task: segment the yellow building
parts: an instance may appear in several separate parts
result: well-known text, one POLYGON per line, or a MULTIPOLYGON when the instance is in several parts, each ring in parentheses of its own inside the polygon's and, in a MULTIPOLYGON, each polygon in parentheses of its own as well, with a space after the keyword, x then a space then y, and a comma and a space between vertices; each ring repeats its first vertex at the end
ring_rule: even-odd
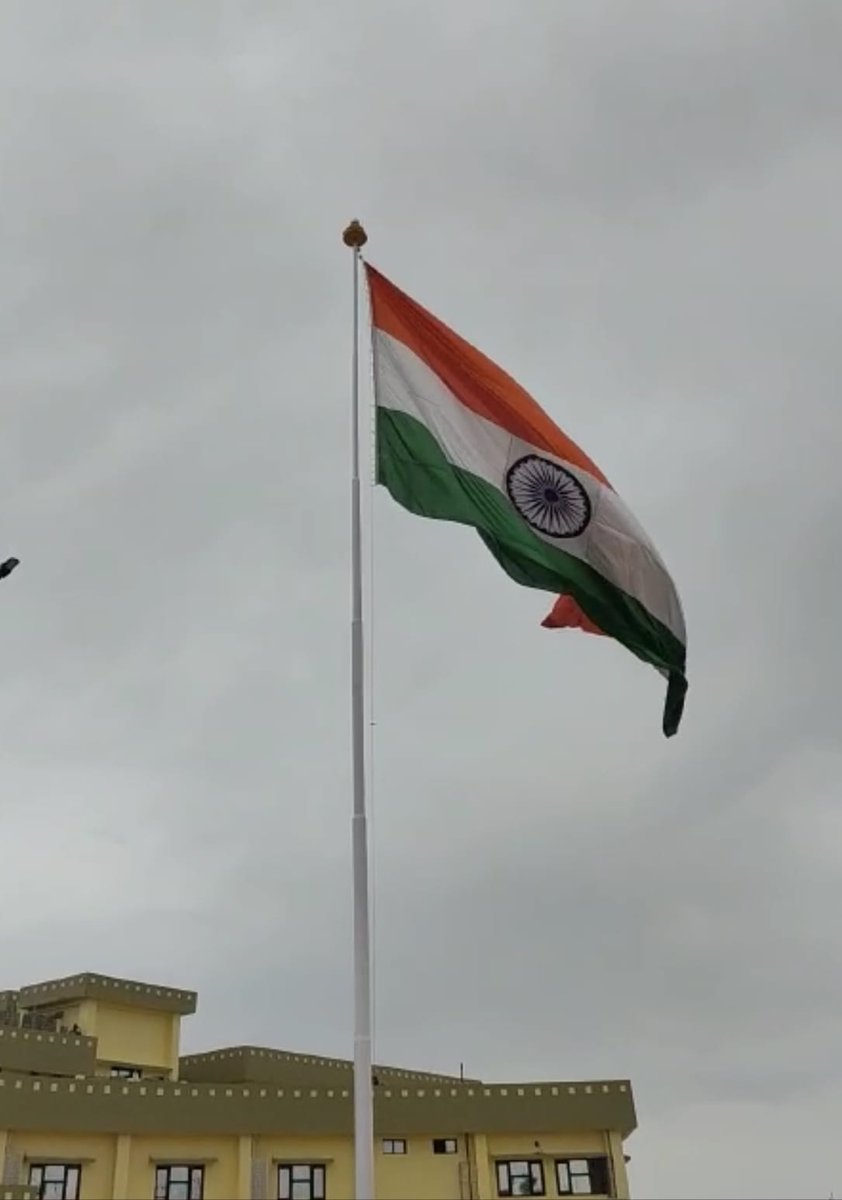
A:
MULTIPOLYGON (((181 1020, 197 1008, 194 992, 91 974, 83 974, 0 993, 0 1200, 351 1200, 353 1195, 352 1072, 349 1062, 245 1045, 179 1057, 181 1020)), ((376 1181, 380 1200, 487 1200, 500 1196, 629 1196, 622 1143, 637 1124, 628 1081, 485 1083, 481 1081, 377 1066, 375 1076, 376 1181)))

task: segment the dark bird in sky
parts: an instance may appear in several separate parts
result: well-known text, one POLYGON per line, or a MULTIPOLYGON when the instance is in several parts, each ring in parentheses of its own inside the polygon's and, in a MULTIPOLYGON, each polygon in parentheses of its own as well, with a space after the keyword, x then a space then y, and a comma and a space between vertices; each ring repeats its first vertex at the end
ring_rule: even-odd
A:
POLYGON ((6 578, 19 564, 20 560, 14 557, 10 557, 1 564, 0 565, 0 579, 6 578))

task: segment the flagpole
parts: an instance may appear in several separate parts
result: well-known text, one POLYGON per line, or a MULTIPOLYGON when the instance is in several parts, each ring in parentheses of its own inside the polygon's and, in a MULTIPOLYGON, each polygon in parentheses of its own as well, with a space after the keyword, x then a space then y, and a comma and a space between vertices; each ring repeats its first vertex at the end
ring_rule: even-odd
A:
POLYGON ((352 836, 354 956, 354 1139, 356 1200, 374 1200, 371 966, 367 816, 366 811, 364 642, 362 596, 362 556, 360 470, 359 334, 359 269, 362 247, 368 238, 359 221, 352 221, 343 234, 343 241, 353 252, 353 332, 351 398, 351 690, 353 791, 352 836))

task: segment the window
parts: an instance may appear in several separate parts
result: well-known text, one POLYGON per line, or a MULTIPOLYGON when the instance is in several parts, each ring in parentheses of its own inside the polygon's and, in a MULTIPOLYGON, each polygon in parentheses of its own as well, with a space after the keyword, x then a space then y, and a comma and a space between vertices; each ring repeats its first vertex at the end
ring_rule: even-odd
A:
POLYGON ((406 1139, 384 1139, 382 1145, 383 1153, 389 1155, 401 1155, 406 1154, 407 1150, 406 1139))
POLYGON ((30 1187, 36 1189, 38 1200, 78 1200, 81 1168, 78 1164, 34 1164, 30 1166, 29 1177, 30 1187))
POLYGON ((560 1160, 556 1162, 556 1172, 559 1195, 610 1195, 610 1181, 607 1157, 560 1160))
POLYGON ((140 1068, 125 1066, 113 1065, 110 1070, 111 1077, 124 1079, 137 1080, 142 1078, 142 1073, 140 1068))
POLYGON ((323 1165, 292 1164, 280 1166, 278 1172, 278 1200, 325 1200, 325 1169, 323 1165))
POLYGON ((540 1160, 511 1160, 497 1163, 498 1194, 502 1197, 545 1196, 543 1165, 540 1160))
POLYGON ((441 1154, 456 1154, 458 1151, 458 1144, 457 1139, 449 1138, 439 1138, 433 1140, 433 1153, 438 1155, 441 1154))
POLYGON ((200 1165, 174 1165, 160 1165, 156 1167, 155 1200, 203 1200, 204 1182, 204 1167, 200 1165))

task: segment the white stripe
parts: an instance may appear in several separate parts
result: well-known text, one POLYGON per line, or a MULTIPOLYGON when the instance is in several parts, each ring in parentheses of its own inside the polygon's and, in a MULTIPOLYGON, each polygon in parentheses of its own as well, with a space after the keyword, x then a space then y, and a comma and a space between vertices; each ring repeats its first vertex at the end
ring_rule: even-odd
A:
POLYGON ((558 463, 577 478, 590 496, 593 516, 582 536, 561 540, 533 531, 546 542, 586 562, 613 584, 632 596, 685 643, 685 626, 679 598, 668 572, 650 539, 616 493, 588 472, 518 439, 497 425, 464 406, 428 365, 403 343, 378 329, 373 330, 376 404, 380 407, 412 416, 428 429, 452 464, 488 482, 506 496, 506 477, 509 467, 525 454, 533 453, 558 463))
POLYGON ((432 370, 413 352, 392 336, 375 329, 373 333, 375 358, 375 388, 377 406, 411 415, 428 428, 453 464, 499 488, 512 438, 505 430, 465 408, 432 370))

